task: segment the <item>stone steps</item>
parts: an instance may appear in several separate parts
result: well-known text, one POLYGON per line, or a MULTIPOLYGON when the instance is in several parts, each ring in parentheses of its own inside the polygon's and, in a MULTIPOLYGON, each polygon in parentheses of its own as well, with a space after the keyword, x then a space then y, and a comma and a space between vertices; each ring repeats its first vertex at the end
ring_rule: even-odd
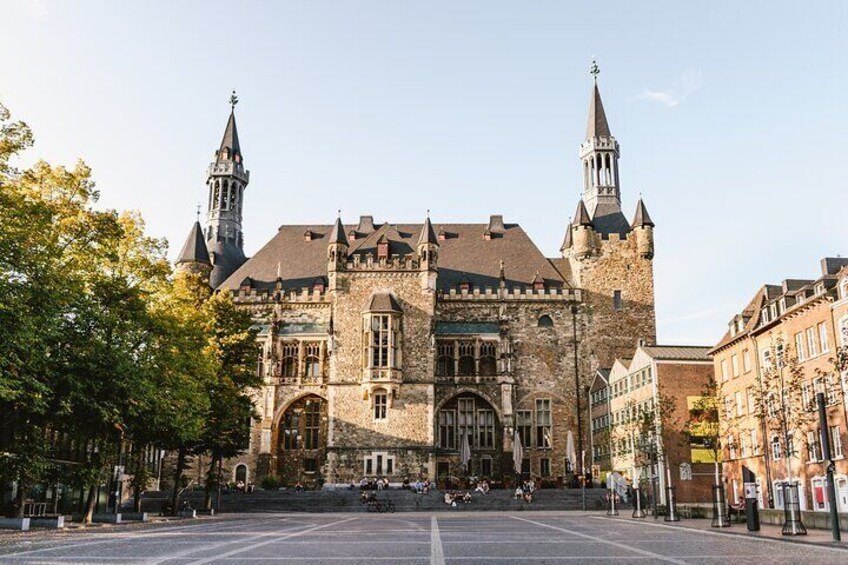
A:
MULTIPOLYGON (((403 490, 376 491, 377 497, 382 500, 391 500, 397 512, 468 511, 582 510, 582 493, 579 489, 546 490, 537 490, 532 504, 527 504, 520 500, 514 500, 512 491, 494 490, 485 495, 473 492, 471 504, 458 503, 456 507, 445 505, 443 493, 435 490, 425 495, 403 490)), ((295 492, 290 490, 278 491, 260 491, 252 493, 235 493, 223 494, 221 498, 221 512, 366 512, 366 507, 360 501, 360 490, 317 491, 295 492)), ((168 493, 146 493, 144 500, 144 509, 149 512, 159 511, 163 502, 169 499, 168 493)), ((586 489, 586 509, 595 510, 604 508, 604 491, 599 489, 586 489)), ((192 492, 183 494, 180 500, 188 500, 195 509, 203 506, 203 492, 192 492)))

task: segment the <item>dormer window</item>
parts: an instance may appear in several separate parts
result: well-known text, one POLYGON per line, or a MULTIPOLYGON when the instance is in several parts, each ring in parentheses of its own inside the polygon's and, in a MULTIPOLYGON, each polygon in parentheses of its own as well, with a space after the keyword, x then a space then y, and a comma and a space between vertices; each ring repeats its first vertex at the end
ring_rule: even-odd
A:
POLYGON ((311 241, 313 238, 314 233, 310 230, 306 230, 303 235, 304 241, 311 241))
POLYGON ((377 253, 378 259, 387 259, 389 254, 389 244, 387 240, 382 240, 377 243, 377 253))
POLYGON ((763 308, 761 311, 761 323, 765 324, 769 322, 770 321, 768 308, 763 308))
POLYGON ((313 282, 312 288, 314 292, 320 293, 324 292, 325 287, 323 278, 316 278, 313 282))
POLYGON ((351 230, 348 235, 349 242, 350 241, 356 241, 357 237, 357 233, 355 230, 351 230))
POLYGON ((824 292, 824 285, 821 283, 820 283, 815 286, 815 293, 816 295, 823 294, 824 292))

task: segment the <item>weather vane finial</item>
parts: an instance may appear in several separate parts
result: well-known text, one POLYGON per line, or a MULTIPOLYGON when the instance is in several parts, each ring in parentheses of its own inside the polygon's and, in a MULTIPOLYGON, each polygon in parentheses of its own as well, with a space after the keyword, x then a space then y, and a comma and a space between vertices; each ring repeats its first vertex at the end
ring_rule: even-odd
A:
POLYGON ((229 102, 231 106, 231 109, 234 109, 235 106, 239 101, 234 88, 229 99, 229 102))
POLYGON ((196 208, 196 217, 197 221, 199 221, 201 212, 201 206, 200 202, 198 202, 196 208))
POLYGON ((593 56, 592 61, 590 68, 590 73, 593 77, 594 81, 597 82, 598 74, 599 76, 600 71, 599 67, 594 57, 593 56))

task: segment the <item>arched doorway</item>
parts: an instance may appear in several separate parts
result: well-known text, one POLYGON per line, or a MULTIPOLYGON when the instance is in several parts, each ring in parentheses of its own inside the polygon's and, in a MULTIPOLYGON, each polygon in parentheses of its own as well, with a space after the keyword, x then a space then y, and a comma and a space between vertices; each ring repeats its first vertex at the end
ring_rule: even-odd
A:
POLYGON ((502 428, 495 409, 485 398, 471 392, 465 392, 452 397, 440 407, 436 415, 435 429, 436 447, 436 478, 440 488, 453 488, 462 485, 471 477, 499 480, 503 475, 502 463, 503 455, 502 428), (462 466, 463 436, 467 440, 470 457, 467 467, 462 466))
POLYGON ((242 484, 247 485, 247 466, 244 464, 238 464, 235 469, 235 481, 237 484, 241 482, 242 484))
POLYGON ((277 475, 285 485, 293 485, 299 481, 305 486, 312 488, 320 487, 324 481, 320 473, 326 457, 328 409, 326 400, 316 395, 308 395, 293 402, 285 411, 278 422, 277 439, 277 475))

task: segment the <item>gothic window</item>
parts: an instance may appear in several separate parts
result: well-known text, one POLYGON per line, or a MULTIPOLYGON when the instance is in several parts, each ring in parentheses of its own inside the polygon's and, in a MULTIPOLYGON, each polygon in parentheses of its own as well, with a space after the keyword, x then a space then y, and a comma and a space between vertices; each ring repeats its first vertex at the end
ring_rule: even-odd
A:
POLYGON ((458 437, 461 443, 463 435, 467 436, 468 440, 470 446, 474 445, 474 425, 475 403, 473 398, 460 398, 458 401, 458 437))
POLYGON ((281 376, 286 377, 297 377, 298 355, 298 343, 285 343, 282 348, 281 376))
POLYGON ((239 188, 237 183, 233 182, 231 188, 229 195, 229 201, 226 209, 232 210, 236 210, 236 201, 239 188))
POLYGON ((467 376, 475 374, 475 346, 474 342, 459 342, 459 359, 458 374, 467 376))
POLYGON ((521 441, 522 447, 527 448, 531 447, 532 431, 531 410, 518 410, 516 413, 516 430, 521 441))
POLYGON ((480 448, 494 448, 495 435, 494 414, 492 410, 484 409, 486 410, 478 410, 478 440, 476 444, 480 448))
POLYGON ((487 341, 480 344, 480 352, 479 371, 481 375, 489 376, 493 376, 497 374, 496 347, 495 342, 487 341))
POLYGON ((305 352, 306 356, 305 361, 305 377, 317 377, 321 375, 320 348, 320 343, 308 343, 305 347, 305 352))
POLYGON ((296 450, 299 446, 298 426, 300 417, 298 412, 285 412, 282 432, 284 435, 283 448, 286 450, 296 450))
POLYGON ((553 327, 553 321, 550 316, 546 315, 542 315, 538 320, 538 327, 542 327, 547 328, 553 327))
POLYGON ((615 290, 613 294, 613 307, 614 311, 620 311, 622 308, 622 290, 615 290))
POLYGON ((439 446, 444 449, 456 449, 456 438, 455 434, 456 418, 456 412, 453 410, 439 410, 439 446))
POLYGON ((386 390, 380 389, 373 394, 374 420, 385 420, 387 417, 387 412, 388 396, 386 390))
POLYGON ((220 201, 220 180, 216 180, 214 184, 214 197, 212 205, 211 204, 210 209, 218 209, 220 201))
POLYGON ((437 375, 442 376, 453 376, 455 372, 454 359, 454 348, 452 342, 447 342, 445 343, 439 343, 438 348, 437 371, 437 375))
POLYGON ((316 400, 307 400, 305 407, 305 434, 303 448, 309 450, 319 448, 320 413, 320 401, 316 400))
POLYGON ((540 448, 548 448, 552 447, 552 438, 551 431, 552 427, 551 408, 551 399, 536 399, 536 446, 540 448))

